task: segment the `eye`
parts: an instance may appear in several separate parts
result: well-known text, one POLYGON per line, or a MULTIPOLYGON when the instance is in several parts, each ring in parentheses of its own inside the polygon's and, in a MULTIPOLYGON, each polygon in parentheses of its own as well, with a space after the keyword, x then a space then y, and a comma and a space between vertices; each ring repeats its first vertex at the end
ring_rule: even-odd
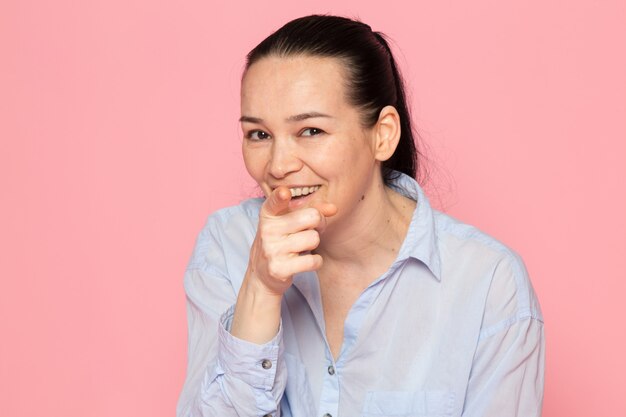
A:
POLYGON ((303 130, 301 134, 303 136, 316 136, 326 132, 318 128, 307 128, 303 130))
POLYGON ((269 134, 261 130, 252 130, 246 134, 246 138, 252 140, 258 140, 256 141, 264 140, 268 139, 270 136, 269 134))

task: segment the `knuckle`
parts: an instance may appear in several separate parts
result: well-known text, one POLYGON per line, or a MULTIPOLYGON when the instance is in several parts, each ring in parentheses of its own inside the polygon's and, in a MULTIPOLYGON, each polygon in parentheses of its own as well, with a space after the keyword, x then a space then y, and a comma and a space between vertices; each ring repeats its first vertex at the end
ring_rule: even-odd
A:
POLYGON ((308 208, 306 212, 306 220, 313 223, 319 221, 321 215, 319 211, 314 208, 308 208))
POLYGON ((258 227, 260 231, 267 232, 273 230, 275 227, 275 219, 270 218, 266 218, 261 221, 259 221, 259 225, 258 227))
POLYGON ((311 237, 311 244, 315 246, 316 247, 319 245, 320 241, 320 237, 319 233, 315 230, 312 230, 311 237))
POLYGON ((266 242, 264 242, 262 248, 262 254, 264 258, 270 262, 276 262, 276 258, 280 255, 280 250, 275 246, 277 245, 266 242))
POLYGON ((262 220, 260 220, 258 224, 258 233, 259 235, 263 235, 267 232, 268 228, 267 222, 262 220))
POLYGON ((269 273, 271 277, 276 278, 279 276, 280 272, 280 267, 276 261, 274 260, 270 260, 267 267, 269 273))
POLYGON ((322 263, 322 259, 321 256, 317 255, 315 255, 311 257, 311 258, 309 267, 312 269, 316 269, 320 267, 322 263))
POLYGON ((262 241, 261 244, 261 248, 263 255, 268 256, 272 251, 272 245, 271 245, 266 241, 262 241))
POLYGON ((267 267, 270 277, 275 280, 280 281, 286 281, 289 277, 285 272, 285 268, 282 262, 275 260, 270 260, 267 267))

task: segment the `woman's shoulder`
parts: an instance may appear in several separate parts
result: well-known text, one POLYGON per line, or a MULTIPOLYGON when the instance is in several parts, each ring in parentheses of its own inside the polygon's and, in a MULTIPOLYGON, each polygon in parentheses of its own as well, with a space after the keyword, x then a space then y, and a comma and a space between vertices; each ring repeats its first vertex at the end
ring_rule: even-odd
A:
POLYGON ((510 247, 498 239, 476 226, 463 222, 448 214, 433 209, 434 223, 439 245, 447 247, 452 247, 455 254, 460 255, 467 253, 475 255, 479 254, 483 257, 493 258, 495 260, 506 258, 514 262, 523 262, 518 253, 510 247))
POLYGON ((476 285, 485 288, 487 297, 486 302, 493 310, 499 310, 497 316, 501 318, 506 316, 511 320, 518 320, 524 318, 534 318, 542 321, 542 316, 538 301, 530 280, 526 265, 519 253, 501 241, 475 226, 463 222, 449 215, 434 210, 434 219, 443 272, 449 276, 456 276, 461 280, 466 281, 476 279, 471 285, 476 285))

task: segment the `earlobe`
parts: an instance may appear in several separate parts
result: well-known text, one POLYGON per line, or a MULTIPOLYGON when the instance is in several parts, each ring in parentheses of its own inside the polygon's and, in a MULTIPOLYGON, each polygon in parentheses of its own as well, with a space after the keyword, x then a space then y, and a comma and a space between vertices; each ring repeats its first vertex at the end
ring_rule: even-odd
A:
POLYGON ((394 153, 398 145, 401 134, 400 116, 394 106, 385 106, 380 112, 376 127, 376 143, 375 156, 378 161, 387 161, 394 153))

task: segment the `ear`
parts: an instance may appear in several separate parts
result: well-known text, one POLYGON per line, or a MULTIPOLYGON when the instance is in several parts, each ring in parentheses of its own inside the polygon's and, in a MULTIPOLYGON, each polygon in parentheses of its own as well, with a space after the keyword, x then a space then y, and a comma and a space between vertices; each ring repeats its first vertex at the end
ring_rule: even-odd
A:
POLYGON ((375 147, 374 154, 376 159, 380 161, 386 161, 393 155, 398 145, 401 133, 400 116, 394 106, 386 106, 380 111, 378 120, 374 128, 375 138, 375 147))

